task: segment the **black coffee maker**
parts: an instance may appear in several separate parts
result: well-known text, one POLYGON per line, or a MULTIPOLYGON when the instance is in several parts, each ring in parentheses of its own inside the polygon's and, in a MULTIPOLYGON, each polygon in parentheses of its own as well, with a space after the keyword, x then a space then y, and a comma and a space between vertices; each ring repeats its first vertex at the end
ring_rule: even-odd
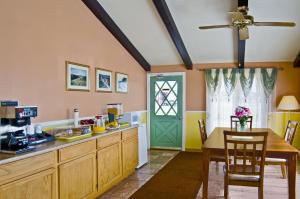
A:
POLYGON ((26 135, 24 134, 24 130, 17 130, 19 131, 11 132, 7 132, 2 134, 1 137, 2 137, 1 142, 1 149, 4 150, 10 150, 15 151, 21 149, 27 148, 29 143, 28 144, 28 139, 26 135))
POLYGON ((10 153, 17 154, 26 152, 36 149, 33 146, 29 146, 29 142, 28 137, 24 129, 20 128, 31 124, 31 117, 37 117, 37 106, 4 106, 0 106, 0 110, 1 126, 10 125, 11 128, 5 132, 1 134, 0 151, 6 153, 10 153))

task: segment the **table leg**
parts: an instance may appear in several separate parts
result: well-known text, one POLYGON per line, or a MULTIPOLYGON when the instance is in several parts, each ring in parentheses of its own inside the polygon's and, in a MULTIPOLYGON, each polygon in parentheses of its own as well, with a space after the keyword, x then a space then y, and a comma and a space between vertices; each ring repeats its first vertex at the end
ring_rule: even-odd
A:
POLYGON ((290 156, 287 163, 288 171, 288 183, 289 195, 289 199, 295 199, 296 197, 296 168, 297 154, 294 154, 290 156))
POLYGON ((203 153, 203 170, 202 174, 203 184, 203 199, 207 199, 208 197, 208 186, 209 170, 209 158, 210 160, 209 156, 209 152, 208 150, 204 150, 203 153))

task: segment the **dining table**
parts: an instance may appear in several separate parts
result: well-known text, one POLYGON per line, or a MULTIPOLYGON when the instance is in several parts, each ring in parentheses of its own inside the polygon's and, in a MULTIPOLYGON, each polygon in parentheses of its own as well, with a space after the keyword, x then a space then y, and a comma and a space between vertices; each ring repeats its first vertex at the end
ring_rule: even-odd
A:
MULTIPOLYGON (((296 199, 296 170, 297 158, 299 151, 294 147, 288 144, 285 140, 275 133, 272 129, 268 128, 253 128, 246 131, 249 132, 268 132, 267 144, 266 149, 266 157, 271 158, 280 158, 286 160, 288 177, 288 193, 289 199, 296 199)), ((216 127, 213 131, 209 136, 202 147, 203 155, 203 172, 202 176, 203 182, 203 199, 208 199, 208 192, 209 170, 210 156, 225 156, 224 141, 224 131, 237 131, 234 129, 222 127, 216 127)))

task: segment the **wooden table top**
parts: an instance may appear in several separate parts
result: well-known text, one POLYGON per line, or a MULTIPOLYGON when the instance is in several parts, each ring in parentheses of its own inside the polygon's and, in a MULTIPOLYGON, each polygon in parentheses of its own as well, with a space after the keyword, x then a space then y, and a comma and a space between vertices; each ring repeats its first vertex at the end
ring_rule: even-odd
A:
MULTIPOLYGON (((299 153, 299 151, 294 147, 285 142, 285 140, 274 133, 271 129, 263 128, 254 128, 248 131, 251 132, 268 132, 267 149, 266 148, 267 153, 299 153)), ((216 150, 224 150, 224 133, 223 135, 224 130, 232 131, 232 129, 230 128, 216 127, 213 131, 208 137, 203 146, 203 149, 216 150)))

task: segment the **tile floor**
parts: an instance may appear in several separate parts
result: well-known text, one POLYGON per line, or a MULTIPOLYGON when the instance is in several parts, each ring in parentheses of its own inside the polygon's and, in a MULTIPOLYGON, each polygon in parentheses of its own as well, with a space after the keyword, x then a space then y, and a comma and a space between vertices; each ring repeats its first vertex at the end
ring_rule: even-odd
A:
POLYGON ((139 169, 133 174, 126 179, 124 180, 114 187, 109 191, 100 197, 97 198, 99 199, 124 199, 128 198, 145 183, 154 175, 164 166, 176 155, 177 155, 178 151, 160 150, 151 150, 148 154, 149 163, 143 166, 139 169))
MULTIPOLYGON (((148 155, 149 157, 149 163, 137 170, 134 174, 130 176, 114 187, 109 191, 97 199, 124 199, 128 198, 154 175, 176 155, 179 151, 155 150, 151 150, 148 155)), ((288 199, 287 192, 287 180, 281 178, 281 171, 279 166, 267 166, 265 170, 265 186, 264 190, 266 199, 288 199)), ((217 168, 216 163, 212 162, 210 166, 209 197, 211 199, 216 199, 223 198, 223 164, 220 162, 217 168)), ((257 188, 242 187, 230 186, 229 191, 230 199, 250 199, 257 198, 257 188)), ((296 190, 300 190, 300 162, 298 162, 297 169, 297 186, 296 190)), ((200 199, 202 194, 202 190, 200 187, 197 199, 200 199)), ((300 199, 300 191, 297 191, 297 195, 300 199)))

